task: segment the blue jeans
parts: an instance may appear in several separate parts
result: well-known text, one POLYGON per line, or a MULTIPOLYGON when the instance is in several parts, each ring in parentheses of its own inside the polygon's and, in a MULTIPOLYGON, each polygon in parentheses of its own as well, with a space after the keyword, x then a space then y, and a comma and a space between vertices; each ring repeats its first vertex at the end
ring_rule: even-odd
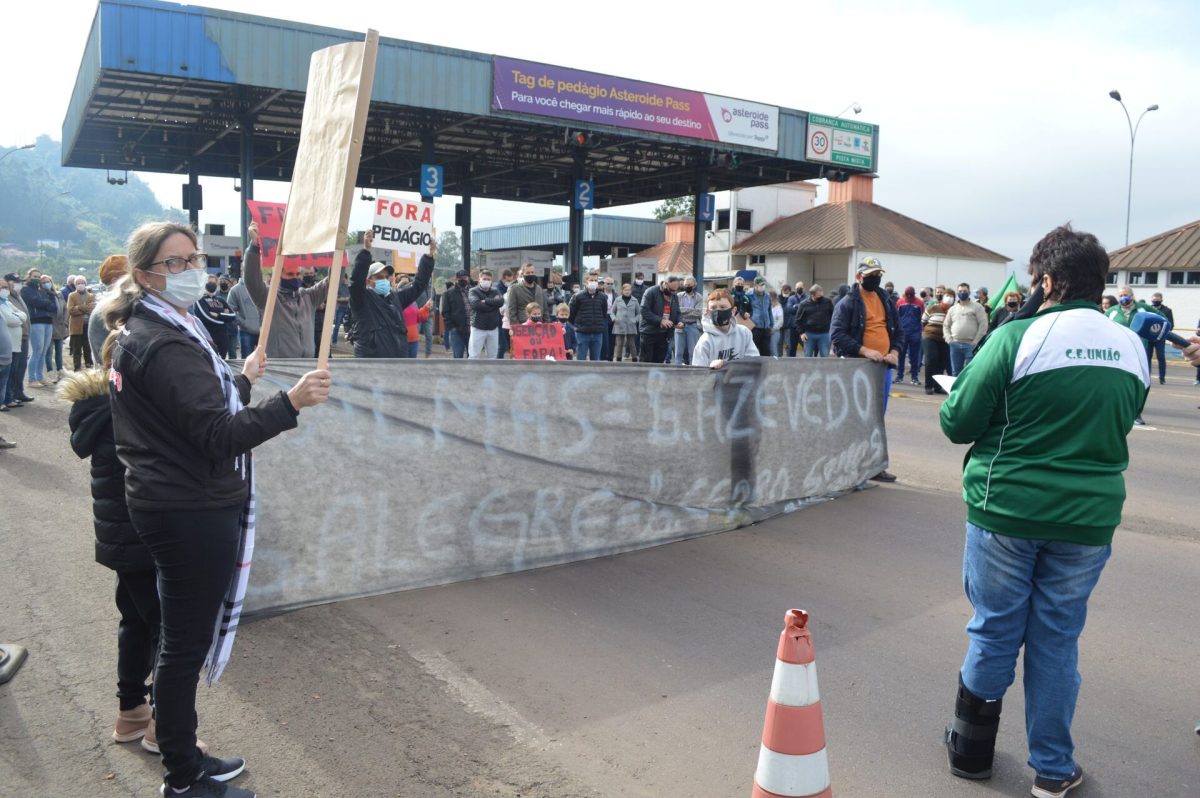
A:
POLYGON ((451 329, 449 333, 450 344, 453 351, 453 358, 458 359, 466 358, 469 340, 469 331, 455 329, 451 329))
POLYGON ((43 381, 45 374, 45 361, 46 355, 52 343, 53 328, 52 324, 39 323, 31 325, 30 344, 30 350, 28 364, 28 380, 33 381, 43 381))
POLYGON ((701 335, 700 324, 685 324, 682 330, 676 330, 674 334, 674 357, 673 361, 676 365, 691 364, 691 357, 701 335))
POLYGON ((408 348, 407 353, 408 358, 413 359, 418 358, 419 354, 420 340, 416 341, 412 341, 407 344, 408 348))
POLYGON ((242 359, 244 359, 257 348, 259 339, 259 333, 248 333, 243 331, 239 331, 239 335, 242 359))
POLYGON ((956 343, 949 343, 950 353, 950 372, 952 376, 957 376, 970 361, 972 359, 975 346, 973 343, 956 343))
POLYGON ((960 672, 966 689, 986 700, 1000 699, 1014 680, 1016 659, 1024 643, 1024 682, 1029 765, 1041 776, 1057 779, 1070 777, 1075 767, 1070 729, 1081 679, 1077 669, 1079 636, 1085 624, 1088 599, 1110 555, 1111 547, 1017 538, 992 533, 967 522, 963 570, 964 589, 976 612, 966 627, 970 644, 960 672))
POLYGON ((827 357, 830 350, 831 333, 814 333, 810 332, 805 334, 807 335, 807 340, 804 345, 804 357, 827 357))
POLYGON ((910 365, 910 372, 913 380, 918 380, 922 364, 922 339, 919 332, 905 336, 899 353, 898 368, 898 375, 902 383, 905 368, 906 354, 910 365))
POLYGON ((602 359, 602 353, 605 333, 585 333, 576 331, 576 359, 597 361, 602 359))

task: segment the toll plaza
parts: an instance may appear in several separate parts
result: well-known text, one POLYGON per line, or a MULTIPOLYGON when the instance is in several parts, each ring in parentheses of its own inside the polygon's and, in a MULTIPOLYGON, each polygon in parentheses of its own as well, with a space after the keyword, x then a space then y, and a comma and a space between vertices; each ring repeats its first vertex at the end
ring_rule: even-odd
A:
MULTIPOLYGON (((787 108, 508 57, 382 37, 358 180, 364 190, 420 191, 426 197, 453 195, 461 198, 456 214, 466 260, 473 251, 471 209, 475 197, 551 204, 569 207, 566 261, 571 271, 579 271, 584 251, 585 211, 688 195, 697 197, 694 269, 703 277, 704 234, 713 206, 711 192, 816 178, 839 181, 878 170, 878 126, 787 108)), ((187 175, 182 202, 197 225, 203 204, 203 177, 239 178, 243 199, 253 199, 255 177, 289 181, 294 165, 311 53, 321 48, 361 39, 361 33, 155 0, 101 0, 86 43, 63 127, 63 161, 65 166, 187 175)))

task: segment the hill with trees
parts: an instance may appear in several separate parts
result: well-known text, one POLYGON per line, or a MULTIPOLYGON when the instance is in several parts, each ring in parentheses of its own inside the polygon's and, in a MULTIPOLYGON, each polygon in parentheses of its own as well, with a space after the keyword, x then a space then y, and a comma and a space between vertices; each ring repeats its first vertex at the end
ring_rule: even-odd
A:
POLYGON ((146 220, 165 219, 187 222, 185 213, 176 209, 164 209, 148 186, 132 173, 126 185, 110 185, 103 171, 62 167, 61 143, 43 135, 30 150, 13 149, 0 152, 0 269, 5 272, 37 266, 61 281, 68 273, 83 273, 94 279, 98 265, 107 255, 123 252, 126 238, 132 230, 146 220))

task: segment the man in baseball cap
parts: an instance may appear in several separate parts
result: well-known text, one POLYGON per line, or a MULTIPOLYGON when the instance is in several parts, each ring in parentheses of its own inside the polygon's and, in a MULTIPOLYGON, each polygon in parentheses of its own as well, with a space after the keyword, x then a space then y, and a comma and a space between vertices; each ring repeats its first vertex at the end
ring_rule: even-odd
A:
MULTIPOLYGON (((865 358, 885 366, 883 391, 884 411, 903 340, 900 332, 895 308, 890 297, 880 286, 884 268, 878 258, 868 257, 859 263, 856 272, 856 283, 834 309, 831 328, 832 343, 837 354, 849 358, 865 358)), ((897 478, 885 469, 870 479, 892 483, 897 478)))

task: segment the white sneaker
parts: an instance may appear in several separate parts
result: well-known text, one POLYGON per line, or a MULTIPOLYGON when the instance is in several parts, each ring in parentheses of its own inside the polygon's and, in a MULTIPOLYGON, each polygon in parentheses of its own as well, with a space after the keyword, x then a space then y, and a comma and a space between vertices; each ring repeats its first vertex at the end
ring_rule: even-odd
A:
POLYGON ((45 383, 43 381, 31 379, 27 381, 27 386, 34 387, 45 387, 45 383))

